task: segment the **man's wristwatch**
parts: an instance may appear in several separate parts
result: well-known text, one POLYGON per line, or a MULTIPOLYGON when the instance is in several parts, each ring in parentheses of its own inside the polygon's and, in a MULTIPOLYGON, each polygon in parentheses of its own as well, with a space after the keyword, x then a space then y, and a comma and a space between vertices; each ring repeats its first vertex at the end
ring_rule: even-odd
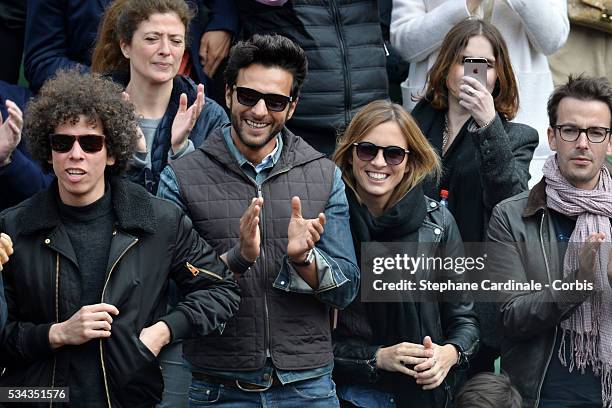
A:
POLYGON ((313 263, 315 257, 314 253, 314 249, 310 249, 308 252, 306 257, 304 261, 300 262, 296 261, 289 257, 289 261, 295 266, 301 267, 308 266, 313 263))

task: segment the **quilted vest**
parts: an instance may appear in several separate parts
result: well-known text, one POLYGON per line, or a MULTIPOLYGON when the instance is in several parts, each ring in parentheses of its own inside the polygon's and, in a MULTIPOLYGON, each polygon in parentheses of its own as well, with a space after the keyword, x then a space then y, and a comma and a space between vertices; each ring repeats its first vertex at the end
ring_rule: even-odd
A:
POLYGON ((279 272, 287 248, 287 230, 291 212, 291 196, 300 196, 303 218, 314 218, 325 209, 333 184, 334 164, 300 138, 283 129, 283 148, 280 159, 273 168, 268 179, 259 186, 241 170, 225 143, 221 129, 217 129, 195 152, 171 163, 178 180, 180 193, 198 233, 212 245, 220 255, 239 242, 239 221, 252 199, 260 193, 264 199, 260 220, 261 252, 257 262, 238 280, 241 290, 242 302, 238 312, 227 324, 222 334, 214 333, 208 336, 184 342, 183 350, 187 360, 199 367, 229 371, 255 370, 263 367, 269 352, 275 367, 285 370, 300 370, 324 366, 333 360, 329 319, 329 308, 313 296, 282 291, 273 287, 273 283, 279 272))

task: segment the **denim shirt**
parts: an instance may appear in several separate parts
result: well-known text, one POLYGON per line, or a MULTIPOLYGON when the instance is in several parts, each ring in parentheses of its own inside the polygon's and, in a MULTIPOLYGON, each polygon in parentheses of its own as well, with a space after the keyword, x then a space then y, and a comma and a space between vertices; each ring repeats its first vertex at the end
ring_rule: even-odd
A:
MULTIPOLYGON (((333 307, 341 309, 349 305, 357 293, 359 282, 359 274, 350 231, 348 205, 340 170, 336 167, 334 174, 332 190, 324 211, 326 218, 325 231, 315 246, 314 252, 319 280, 318 288, 313 290, 292 266, 285 254, 280 271, 273 284, 275 288, 289 292, 311 294, 321 301, 333 307)), ((283 384, 313 378, 330 373, 333 368, 333 362, 315 369, 294 371, 275 369, 269 357, 263 369, 250 372, 243 372, 204 370, 192 366, 192 371, 203 371, 215 376, 238 380, 263 386, 271 385, 274 371, 283 384)), ((259 185, 265 183, 272 168, 280 158, 283 145, 282 137, 278 134, 276 148, 256 166, 250 163, 235 146, 231 138, 230 127, 226 126, 223 130, 223 135, 228 148, 243 171, 259 185)), ((187 210, 179 191, 176 175, 171 167, 167 166, 161 174, 159 189, 157 195, 175 202, 185 211, 187 210)))

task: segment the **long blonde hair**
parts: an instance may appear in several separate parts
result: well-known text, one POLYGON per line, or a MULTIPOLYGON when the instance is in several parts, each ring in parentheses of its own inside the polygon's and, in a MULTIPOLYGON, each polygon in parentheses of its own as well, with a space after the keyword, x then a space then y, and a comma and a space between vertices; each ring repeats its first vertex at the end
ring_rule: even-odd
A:
POLYGON ((407 147, 410 152, 407 157, 406 171, 401 181, 396 187, 389 199, 386 208, 392 207, 409 191, 425 179, 429 174, 437 178, 441 172, 441 166, 439 157, 424 135, 411 115, 404 110, 402 106, 386 100, 378 100, 370 103, 360 110, 350 123, 343 135, 339 138, 336 150, 332 158, 341 170, 343 179, 347 187, 351 189, 360 200, 356 187, 356 181, 352 171, 351 159, 353 144, 360 141, 376 127, 384 123, 393 122, 397 124, 407 143, 407 147))

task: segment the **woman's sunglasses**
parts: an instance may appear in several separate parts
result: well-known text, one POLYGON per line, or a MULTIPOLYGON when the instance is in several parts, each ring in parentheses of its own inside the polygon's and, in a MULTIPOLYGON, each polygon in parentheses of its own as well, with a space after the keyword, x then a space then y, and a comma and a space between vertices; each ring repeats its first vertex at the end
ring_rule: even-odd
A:
POLYGON ((240 104, 251 107, 256 105, 263 98, 266 106, 269 111, 280 112, 284 110, 289 102, 293 101, 293 97, 277 94, 264 94, 252 89, 244 87, 235 87, 237 99, 240 104))
POLYGON ((74 143, 77 139, 82 150, 87 153, 95 153, 101 151, 105 142, 105 137, 102 135, 93 134, 79 135, 57 134, 51 134, 50 139, 51 149, 56 152, 63 153, 69 152, 72 148, 74 143))
POLYGON ((398 165, 402 163, 405 157, 410 151, 397 146, 392 146, 382 147, 369 142, 352 143, 356 148, 356 153, 358 158, 363 161, 372 161, 377 155, 379 150, 383 149, 383 156, 387 164, 392 165, 398 165))

